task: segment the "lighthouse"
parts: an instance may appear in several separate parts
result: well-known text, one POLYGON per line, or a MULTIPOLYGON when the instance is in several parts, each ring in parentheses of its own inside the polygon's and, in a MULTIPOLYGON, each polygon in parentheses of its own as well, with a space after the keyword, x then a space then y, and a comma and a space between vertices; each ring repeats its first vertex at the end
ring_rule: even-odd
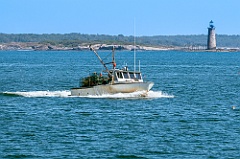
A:
POLYGON ((216 42, 215 31, 215 27, 212 20, 211 20, 209 24, 208 31, 208 35, 207 46, 207 50, 216 50, 216 42))

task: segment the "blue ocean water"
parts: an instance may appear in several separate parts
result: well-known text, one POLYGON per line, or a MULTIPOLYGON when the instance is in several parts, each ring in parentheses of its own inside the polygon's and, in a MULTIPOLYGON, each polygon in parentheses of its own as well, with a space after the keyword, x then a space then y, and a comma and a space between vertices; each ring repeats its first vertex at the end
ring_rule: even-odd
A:
MULTIPOLYGON (((71 159, 78 158, 210 158, 240 158, 240 99, 239 95, 240 81, 240 52, 229 53, 219 52, 187 52, 173 51, 137 52, 137 61, 140 60, 141 68, 145 80, 153 81, 155 84, 147 97, 140 97, 138 93, 110 95, 83 97, 70 97, 69 89, 79 85, 79 78, 84 77, 95 71, 100 72, 103 68, 93 53, 89 51, 83 52, 70 51, 48 52, 28 51, 24 52, 16 51, 0 51, 0 158, 67 158, 71 159)), ((123 51, 116 52, 117 66, 120 67, 127 63, 130 69, 133 68, 133 52, 123 51)), ((111 52, 103 51, 99 55, 106 61, 111 52)))

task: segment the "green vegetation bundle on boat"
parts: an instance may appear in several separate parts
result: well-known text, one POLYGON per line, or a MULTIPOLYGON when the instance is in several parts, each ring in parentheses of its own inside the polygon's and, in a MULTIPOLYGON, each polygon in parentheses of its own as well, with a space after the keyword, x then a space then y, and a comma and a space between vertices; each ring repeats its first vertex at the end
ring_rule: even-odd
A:
POLYGON ((102 73, 99 74, 99 75, 95 72, 90 76, 86 77, 82 79, 81 84, 82 87, 89 87, 105 84, 109 84, 107 83, 111 82, 111 78, 102 76, 102 73))

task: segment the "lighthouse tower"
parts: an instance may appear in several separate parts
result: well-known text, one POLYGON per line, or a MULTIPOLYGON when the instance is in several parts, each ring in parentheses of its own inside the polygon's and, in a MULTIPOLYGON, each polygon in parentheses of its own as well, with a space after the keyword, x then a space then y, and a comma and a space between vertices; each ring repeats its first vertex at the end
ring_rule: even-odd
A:
POLYGON ((208 35, 207 46, 207 50, 216 50, 216 40, 215 33, 215 29, 212 19, 209 24, 208 31, 208 35))

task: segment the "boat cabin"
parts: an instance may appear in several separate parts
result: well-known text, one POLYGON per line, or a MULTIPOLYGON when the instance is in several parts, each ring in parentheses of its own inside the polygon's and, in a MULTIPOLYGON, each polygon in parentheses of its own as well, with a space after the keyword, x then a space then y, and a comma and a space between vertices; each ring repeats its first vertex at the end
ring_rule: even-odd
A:
POLYGON ((143 81, 142 77, 141 72, 134 71, 122 70, 116 69, 114 70, 110 70, 110 73, 114 75, 114 83, 124 83, 128 82, 126 83, 131 82, 143 82, 143 81))

